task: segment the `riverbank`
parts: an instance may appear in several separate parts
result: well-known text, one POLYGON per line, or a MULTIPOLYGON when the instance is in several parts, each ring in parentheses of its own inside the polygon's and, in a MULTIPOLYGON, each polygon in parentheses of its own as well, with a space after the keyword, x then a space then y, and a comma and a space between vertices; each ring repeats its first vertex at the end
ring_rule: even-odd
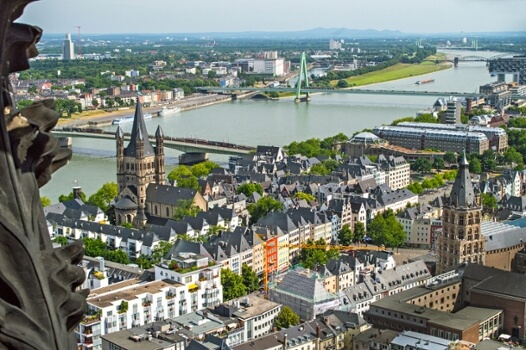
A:
MULTIPOLYGON (((432 62, 424 62, 417 65, 413 64, 407 64, 399 63, 393 66, 377 71, 368 73, 363 75, 350 77, 345 79, 350 86, 355 87, 359 87, 372 84, 390 81, 419 76, 447 69, 449 69, 452 65, 448 63, 444 64, 436 64, 432 62)), ((330 83, 334 86, 338 85, 338 81, 333 81, 330 83)))
MULTIPOLYGON (((60 118, 58 124, 61 127, 77 127, 87 125, 97 126, 110 124, 113 119, 134 114, 134 107, 130 107, 130 108, 108 112, 103 110, 89 111, 74 114, 71 118, 60 118)), ((187 111, 192 109, 214 105, 220 103, 231 101, 231 95, 203 95, 191 97, 170 104, 167 106, 177 106, 181 111, 187 111)), ((151 113, 156 117, 162 106, 142 108, 145 113, 151 113)))

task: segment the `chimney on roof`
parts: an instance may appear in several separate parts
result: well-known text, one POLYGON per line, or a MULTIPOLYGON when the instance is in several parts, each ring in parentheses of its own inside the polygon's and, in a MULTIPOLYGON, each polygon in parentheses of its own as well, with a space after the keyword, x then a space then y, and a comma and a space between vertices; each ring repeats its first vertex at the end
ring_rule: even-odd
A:
POLYGON ((287 333, 284 333, 283 346, 283 350, 286 350, 287 348, 287 333))
POLYGON ((80 186, 75 185, 72 190, 73 194, 73 199, 81 199, 82 189, 80 186))
POLYGON ((99 263, 99 272, 100 270, 103 274, 105 271, 105 261, 103 257, 98 257, 99 263))

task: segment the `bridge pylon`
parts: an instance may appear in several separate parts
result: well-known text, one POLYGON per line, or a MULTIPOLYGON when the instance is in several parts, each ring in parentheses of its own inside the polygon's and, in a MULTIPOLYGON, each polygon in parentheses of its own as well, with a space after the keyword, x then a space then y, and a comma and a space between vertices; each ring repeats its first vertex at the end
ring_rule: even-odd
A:
POLYGON ((296 85, 296 92, 295 103, 306 102, 310 100, 309 94, 307 91, 305 97, 301 97, 301 93, 302 81, 306 82, 305 83, 305 88, 309 88, 308 72, 307 71, 306 56, 304 51, 301 56, 300 64, 300 68, 296 85))

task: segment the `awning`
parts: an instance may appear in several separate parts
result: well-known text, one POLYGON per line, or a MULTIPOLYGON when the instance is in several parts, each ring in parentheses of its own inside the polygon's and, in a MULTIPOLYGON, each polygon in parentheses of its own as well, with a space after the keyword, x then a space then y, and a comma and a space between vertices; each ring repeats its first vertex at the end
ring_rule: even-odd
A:
POLYGON ((188 290, 198 289, 198 285, 194 283, 188 285, 188 290))

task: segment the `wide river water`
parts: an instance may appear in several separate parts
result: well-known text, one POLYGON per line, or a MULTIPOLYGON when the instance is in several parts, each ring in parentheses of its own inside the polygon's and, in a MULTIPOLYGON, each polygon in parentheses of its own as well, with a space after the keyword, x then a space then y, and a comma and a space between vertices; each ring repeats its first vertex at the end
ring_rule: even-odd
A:
MULTIPOLYGON (((294 104, 293 99, 283 99, 279 101, 261 101, 247 100, 227 102, 187 111, 174 115, 146 120, 149 134, 154 134, 158 124, 162 127, 166 135, 180 137, 191 137, 249 145, 271 145, 280 146, 314 137, 321 138, 335 135, 341 132, 349 136, 357 131, 383 124, 389 124, 392 120, 407 116, 414 116, 419 110, 430 108, 437 97, 331 94, 315 94, 309 103, 294 104)), ((54 202, 58 201, 58 195, 70 193, 72 186, 79 185, 88 196, 95 192, 104 182, 116 182, 115 141, 73 138, 73 157, 69 164, 56 172, 50 182, 41 189, 41 195, 48 197, 54 202)), ((449 96, 447 92, 462 92, 477 93, 479 86, 497 79, 490 76, 484 62, 460 62, 459 67, 445 70, 421 76, 370 85, 366 88, 375 89, 444 91, 444 98, 449 96), (435 82, 416 86, 415 81, 433 78, 435 82)), ((499 54, 495 52, 445 51, 448 55, 458 57, 475 55, 489 57, 499 54)), ((167 172, 177 163, 179 152, 174 150, 166 149, 167 159, 167 172)), ((210 159, 221 164, 226 163, 227 157, 210 154, 210 159)), ((131 130, 131 123, 120 126, 126 132, 131 130)), ((115 126, 107 126, 107 130, 115 130, 115 126)))

